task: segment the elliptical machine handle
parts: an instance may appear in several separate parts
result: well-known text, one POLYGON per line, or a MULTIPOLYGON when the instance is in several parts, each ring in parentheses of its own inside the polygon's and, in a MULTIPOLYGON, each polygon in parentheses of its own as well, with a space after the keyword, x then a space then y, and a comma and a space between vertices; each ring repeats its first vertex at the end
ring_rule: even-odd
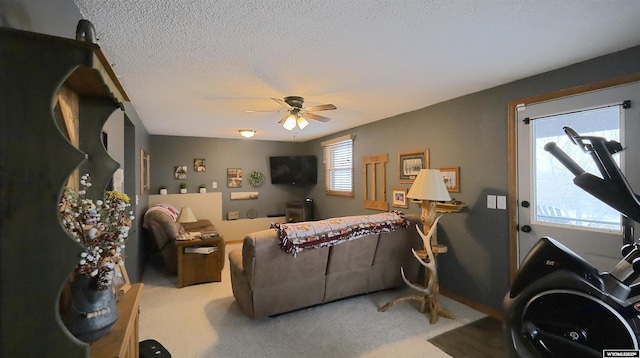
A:
POLYGON ((544 146, 544 150, 551 154, 557 159, 568 169, 575 175, 573 176, 578 176, 586 172, 582 167, 581 167, 561 149, 557 145, 555 142, 549 142, 544 146))

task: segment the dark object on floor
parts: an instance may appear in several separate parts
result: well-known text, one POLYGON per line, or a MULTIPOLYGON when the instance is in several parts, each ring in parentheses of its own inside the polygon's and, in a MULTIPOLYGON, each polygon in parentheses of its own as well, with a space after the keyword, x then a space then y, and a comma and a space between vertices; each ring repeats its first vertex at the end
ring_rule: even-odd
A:
POLYGON ((141 341, 139 344, 139 358, 171 358, 171 354, 167 351, 165 347, 155 340, 149 339, 150 340, 141 341))
POLYGON ((504 357, 506 353, 504 339, 502 322, 491 317, 487 317, 429 339, 428 341, 454 358, 486 358, 504 357))

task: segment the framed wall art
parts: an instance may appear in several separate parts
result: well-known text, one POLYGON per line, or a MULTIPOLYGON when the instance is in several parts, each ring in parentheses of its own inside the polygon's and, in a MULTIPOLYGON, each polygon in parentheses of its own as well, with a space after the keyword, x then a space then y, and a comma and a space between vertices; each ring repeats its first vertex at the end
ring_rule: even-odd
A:
POLYGON ((150 189, 150 155, 143 149, 141 149, 140 173, 140 179, 141 181, 140 186, 141 194, 147 193, 150 189))
POLYGON ((231 192, 230 195, 230 199, 233 200, 245 200, 258 199, 260 193, 256 192, 231 192))
POLYGON ((187 166, 185 165, 181 165, 183 166, 176 166, 174 169, 174 178, 177 180, 186 180, 187 178, 187 166))
POLYGON ((228 168, 227 171, 227 187, 230 188, 238 188, 242 187, 242 169, 240 168, 228 168))
POLYGON ((440 168, 438 169, 441 173, 448 191, 451 192, 460 192, 460 167, 454 167, 452 168, 440 168))
POLYGON ((399 183, 413 183, 421 169, 429 169, 429 149, 423 149, 425 150, 406 152, 402 152, 398 154, 399 172, 399 183))
POLYGON ((392 206, 395 207, 404 208, 408 208, 407 189, 393 189, 391 190, 392 194, 392 206))
POLYGON ((206 168, 205 159, 194 159, 194 172, 206 172, 206 168))

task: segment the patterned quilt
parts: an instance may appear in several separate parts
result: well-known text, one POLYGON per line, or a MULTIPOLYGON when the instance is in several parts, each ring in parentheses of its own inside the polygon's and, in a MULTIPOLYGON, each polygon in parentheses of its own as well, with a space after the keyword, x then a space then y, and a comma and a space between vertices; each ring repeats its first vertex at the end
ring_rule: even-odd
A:
POLYGON ((179 214, 179 210, 176 209, 176 208, 169 204, 163 203, 159 203, 148 209, 145 213, 145 219, 143 225, 143 227, 148 228, 146 224, 147 222, 146 217, 147 213, 149 213, 155 211, 160 211, 165 213, 175 222, 179 214))
POLYGON ((279 242, 282 249, 294 255, 305 250, 331 246, 344 242, 360 238, 367 235, 393 231, 399 228, 408 227, 409 223, 404 217, 403 213, 398 211, 377 214, 334 218, 318 221, 314 221, 294 223, 289 224, 285 223, 277 223, 271 224, 271 228, 277 229, 279 236, 279 242))

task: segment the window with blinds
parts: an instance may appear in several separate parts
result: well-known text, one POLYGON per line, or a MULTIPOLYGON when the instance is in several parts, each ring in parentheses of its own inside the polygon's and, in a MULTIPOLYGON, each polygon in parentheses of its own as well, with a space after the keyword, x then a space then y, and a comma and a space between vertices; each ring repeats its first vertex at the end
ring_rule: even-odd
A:
POLYGON ((327 141, 321 143, 324 153, 325 181, 325 193, 329 195, 336 195, 353 197, 353 147, 354 135, 347 135, 327 141))

